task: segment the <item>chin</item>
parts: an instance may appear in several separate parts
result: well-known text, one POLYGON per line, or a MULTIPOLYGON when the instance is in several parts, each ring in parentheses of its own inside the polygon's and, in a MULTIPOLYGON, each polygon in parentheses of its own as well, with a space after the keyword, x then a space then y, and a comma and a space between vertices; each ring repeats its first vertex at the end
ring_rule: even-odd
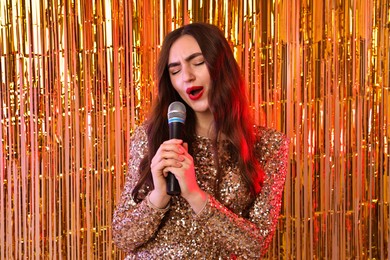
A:
POLYGON ((202 102, 200 101, 194 101, 190 100, 189 103, 186 103, 195 111, 193 112, 202 113, 210 112, 209 106, 207 101, 202 102))
POLYGON ((208 108, 210 107, 205 107, 199 108, 201 107, 195 108, 197 107, 193 108, 193 110, 197 113, 203 113, 201 114, 207 113, 211 113, 210 109, 208 108))

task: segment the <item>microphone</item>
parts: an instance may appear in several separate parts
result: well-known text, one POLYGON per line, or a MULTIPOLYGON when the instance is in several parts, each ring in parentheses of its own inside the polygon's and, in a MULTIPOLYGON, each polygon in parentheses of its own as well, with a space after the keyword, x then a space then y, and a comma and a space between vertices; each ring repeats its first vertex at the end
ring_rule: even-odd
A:
MULTIPOLYGON (((184 125, 186 117, 186 109, 184 104, 178 101, 175 101, 170 104, 168 108, 168 112, 167 114, 168 118, 169 132, 169 139, 179 139, 183 140, 184 129, 184 125)), ((174 196, 181 193, 180 187, 178 182, 174 175, 170 172, 168 172, 167 181, 167 194, 174 196)))

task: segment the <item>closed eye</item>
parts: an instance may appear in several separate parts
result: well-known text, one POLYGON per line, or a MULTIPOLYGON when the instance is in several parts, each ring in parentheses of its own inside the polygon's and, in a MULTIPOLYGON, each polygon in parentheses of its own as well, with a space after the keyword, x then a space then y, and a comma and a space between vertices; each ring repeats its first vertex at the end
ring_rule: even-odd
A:
POLYGON ((196 63, 195 62, 195 66, 199 66, 204 64, 205 63, 204 59, 203 61, 196 63))
MULTIPOLYGON (((206 63, 203 57, 202 53, 195 53, 185 58, 185 62, 192 62, 194 66, 200 66, 206 63)), ((173 62, 168 64, 168 68, 171 75, 174 75, 180 72, 181 70, 181 63, 179 62, 173 62)))
POLYGON ((174 75, 178 73, 179 71, 180 73, 181 67, 180 63, 172 63, 168 65, 168 69, 171 75, 174 75))
POLYGON ((169 72, 173 75, 174 75, 180 72, 180 70, 172 70, 169 72))

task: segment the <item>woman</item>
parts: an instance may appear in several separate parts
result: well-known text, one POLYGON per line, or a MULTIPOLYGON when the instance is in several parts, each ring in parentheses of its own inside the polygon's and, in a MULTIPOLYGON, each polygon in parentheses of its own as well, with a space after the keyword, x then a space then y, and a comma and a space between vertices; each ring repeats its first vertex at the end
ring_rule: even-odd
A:
POLYGON ((162 46, 158 63, 158 96, 147 122, 136 129, 131 140, 129 168, 121 200, 114 214, 113 223, 113 238, 117 246, 128 253, 127 259, 150 259, 173 258, 178 259, 259 258, 265 251, 272 238, 280 210, 282 193, 286 174, 286 166, 288 143, 284 135, 273 130, 255 126, 251 123, 245 88, 239 69, 229 45, 223 34, 216 26, 200 23, 192 23, 184 26, 168 34, 162 46), (185 104, 187 113, 183 140, 169 138, 169 132, 167 116, 168 106, 176 100, 185 104), (166 193, 166 177, 169 171, 174 174, 179 183, 181 191, 180 196, 171 196, 166 193))

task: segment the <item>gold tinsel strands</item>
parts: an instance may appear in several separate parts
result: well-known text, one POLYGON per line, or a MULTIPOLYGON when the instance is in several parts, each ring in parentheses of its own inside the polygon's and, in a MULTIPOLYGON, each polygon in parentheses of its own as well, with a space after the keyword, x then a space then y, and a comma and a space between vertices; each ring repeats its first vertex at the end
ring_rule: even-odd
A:
POLYGON ((267 259, 351 259, 384 259, 389 257, 390 248, 389 187, 390 45, 390 0, 318 1, 221 1, 151 1, 45 1, 0 0, 0 259, 22 259, 27 258, 116 259, 124 256, 112 243, 110 226, 113 209, 122 189, 128 156, 129 137, 134 128, 144 120, 155 94, 155 64, 164 35, 184 23, 195 21, 211 22, 223 29, 232 46, 248 85, 250 100, 256 122, 285 132, 291 140, 288 177, 286 182, 282 212, 274 238, 267 255, 267 259))

